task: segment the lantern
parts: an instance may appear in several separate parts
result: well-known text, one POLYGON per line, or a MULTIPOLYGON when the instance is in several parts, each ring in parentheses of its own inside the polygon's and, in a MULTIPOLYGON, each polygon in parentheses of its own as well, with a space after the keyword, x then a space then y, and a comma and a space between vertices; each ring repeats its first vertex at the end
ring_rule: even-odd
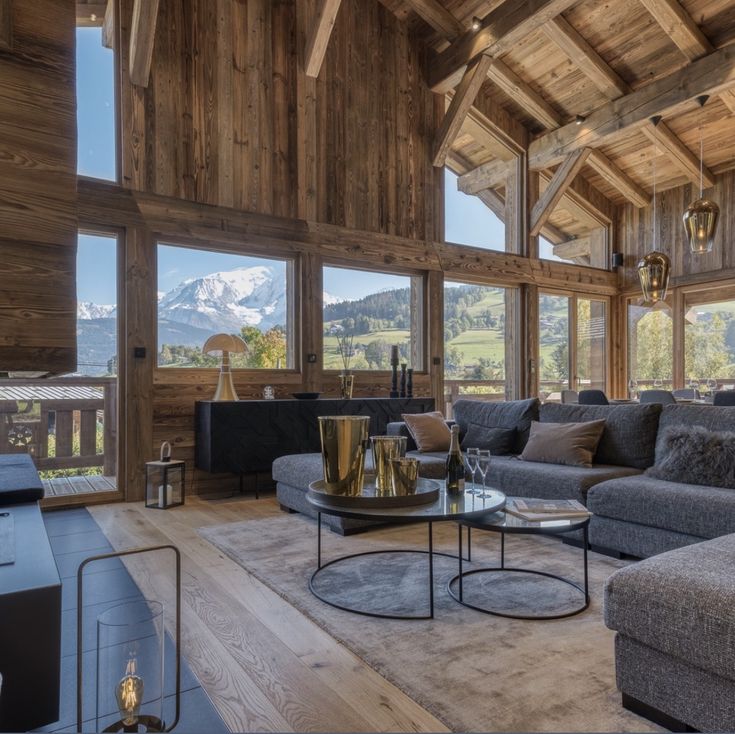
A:
POLYGON ((162 509, 183 505, 185 500, 185 462, 181 460, 171 460, 171 448, 169 442, 164 442, 161 447, 161 455, 159 461, 146 462, 146 507, 162 509))
POLYGON ((654 250, 643 257, 639 262, 637 268, 645 302, 654 304, 665 299, 668 288, 671 266, 669 258, 664 254, 654 250))

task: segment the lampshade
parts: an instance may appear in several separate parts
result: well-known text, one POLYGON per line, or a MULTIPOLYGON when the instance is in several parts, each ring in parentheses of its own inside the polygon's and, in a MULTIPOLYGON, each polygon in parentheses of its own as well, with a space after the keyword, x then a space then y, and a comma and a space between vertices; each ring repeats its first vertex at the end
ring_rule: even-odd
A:
POLYGON ((700 198, 688 206, 683 215, 683 221, 691 252, 697 254, 703 254, 711 252, 713 248, 716 229, 719 217, 719 207, 714 201, 704 198, 700 198))
POLYGON ((656 303, 665 299, 668 287, 671 267, 670 259, 664 254, 654 250, 643 257, 639 262, 637 268, 644 298, 647 303, 656 303))

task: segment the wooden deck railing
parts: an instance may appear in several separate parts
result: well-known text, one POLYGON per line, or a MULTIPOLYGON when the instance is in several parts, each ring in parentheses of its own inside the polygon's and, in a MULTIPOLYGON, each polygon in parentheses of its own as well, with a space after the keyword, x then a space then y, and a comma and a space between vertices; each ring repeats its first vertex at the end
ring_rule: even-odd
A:
POLYGON ((38 470, 77 469, 102 466, 104 476, 116 476, 117 383, 116 378, 67 377, 54 379, 0 379, 0 453, 30 453, 38 470), (98 453, 98 433, 101 433, 102 451, 98 453), (69 388, 64 396, 60 389, 69 388))

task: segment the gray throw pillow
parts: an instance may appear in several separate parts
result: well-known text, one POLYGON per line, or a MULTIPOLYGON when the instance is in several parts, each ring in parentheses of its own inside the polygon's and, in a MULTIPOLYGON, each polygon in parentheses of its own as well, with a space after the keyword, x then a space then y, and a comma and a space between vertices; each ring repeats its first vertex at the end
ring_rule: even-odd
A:
POLYGON ((712 431, 700 426, 672 425, 663 430, 658 443, 656 463, 646 471, 646 475, 659 479, 680 483, 735 489, 735 432, 721 431, 712 431))
POLYGON ((476 448, 490 451, 492 455, 507 455, 513 453, 513 449, 515 444, 516 430, 503 428, 490 427, 476 423, 470 423, 462 440, 461 447, 464 451, 468 448, 476 448))
POLYGON ((586 422, 572 423, 546 423, 532 422, 528 443, 519 458, 525 461, 590 467, 605 427, 604 419, 586 422))

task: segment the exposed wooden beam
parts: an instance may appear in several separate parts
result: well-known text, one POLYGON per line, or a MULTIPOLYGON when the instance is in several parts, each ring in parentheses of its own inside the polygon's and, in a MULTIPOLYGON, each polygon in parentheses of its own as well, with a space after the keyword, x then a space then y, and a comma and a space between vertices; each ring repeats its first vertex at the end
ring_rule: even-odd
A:
POLYGON ((534 170, 542 169, 559 163, 571 153, 586 147, 598 148, 616 135, 643 127, 652 116, 675 114, 692 105, 698 96, 718 94, 735 86, 735 45, 730 45, 712 53, 669 75, 658 79, 591 112, 582 125, 571 123, 536 139, 529 145, 529 165, 534 170))
POLYGON ((543 28, 545 33, 578 67, 609 99, 614 99, 630 91, 630 87, 604 60, 597 52, 577 31, 563 16, 558 16, 547 23, 543 28))
POLYGON ((115 0, 108 0, 102 25, 102 45, 107 48, 111 49, 115 49, 115 0))
POLYGON ((130 78, 132 83, 138 86, 147 87, 149 79, 155 40, 156 27, 158 15, 159 0, 135 0, 133 10, 130 38, 130 78))
POLYGON ((498 159, 494 159, 460 176, 457 183, 458 189, 464 193, 469 194, 475 194, 483 190, 504 184, 507 178, 509 170, 509 162, 498 159))
POLYGON ((547 222, 540 232, 541 236, 552 244, 558 244, 568 240, 569 236, 561 230, 553 225, 547 222))
MULTIPOLYGON (((672 162, 694 183, 699 184, 700 178, 700 161, 671 131, 665 124, 660 124, 656 127, 650 122, 641 129, 644 135, 669 157, 672 162)), ((715 183, 715 177, 705 165, 702 171, 705 187, 712 187, 715 183)))
POLYGON ((735 90, 728 90, 720 94, 720 98, 730 111, 731 113, 735 113, 735 90))
POLYGON ((509 49, 532 32, 573 5, 578 0, 506 0, 503 4, 492 11, 483 19, 480 29, 476 31, 470 30, 464 33, 436 57, 429 68, 428 79, 430 87, 436 92, 446 92, 457 84, 464 67, 471 61, 481 54, 486 53, 493 56, 498 56, 509 49))
POLYGON ((13 15, 12 0, 0 0, 0 49, 10 50, 13 44, 13 15))
POLYGON ((591 242, 589 237, 580 237, 553 245, 553 251, 554 255, 562 259, 571 260, 575 260, 579 258, 590 258, 591 242))
POLYGON ((488 189, 478 192, 477 196, 501 221, 505 221, 506 209, 505 202, 505 198, 492 189, 488 189))
POLYGON ((592 168, 604 179, 615 188, 626 198, 637 207, 641 208, 647 206, 652 198, 637 184, 614 164, 600 150, 591 150, 586 163, 592 168))
POLYGON ((535 91, 503 62, 495 58, 488 71, 488 77, 510 97, 515 101, 531 116, 542 124, 546 129, 556 129, 561 123, 561 118, 553 108, 535 91))
POLYGON ((641 3, 655 19, 664 31, 688 59, 692 61, 712 52, 714 48, 686 10, 680 4, 677 0, 640 0, 641 3))
POLYGON ((83 3, 76 2, 76 25, 79 27, 98 27, 102 25, 106 10, 107 2, 83 3))
MULTIPOLYGON (((501 124, 501 120, 491 119, 474 105, 468 113, 463 129, 495 156, 505 160, 511 160, 524 152, 524 148, 519 143, 501 124)), ((495 112, 504 112, 503 109, 495 112)))
POLYGON ((406 0, 407 4, 430 26, 445 38, 450 41, 464 33, 465 29, 462 23, 437 0, 406 0))
POLYGON ((341 2, 341 0, 319 0, 319 3, 315 20, 307 41, 304 65, 306 75, 314 78, 318 77, 341 2))
POLYGON ((559 167, 552 177, 546 189, 534 206, 531 215, 531 221, 530 232, 531 236, 537 236, 570 185, 585 163, 589 155, 589 149, 581 149, 570 154, 559 167))
MULTIPOLYGON (((558 206, 564 208, 572 218, 591 227, 598 227, 607 224, 610 220, 608 214, 601 210, 581 193, 577 191, 574 182, 567 188, 558 206)), ((554 175, 552 171, 541 171, 538 173, 541 190, 545 191, 554 175)), ((606 198, 599 194, 600 198, 606 198)), ((563 239, 568 239, 567 235, 563 239)))
POLYGON ((433 165, 439 167, 443 166, 450 148, 459 132, 480 88, 485 80, 492 59, 486 55, 482 55, 470 63, 451 101, 435 139, 433 165))

